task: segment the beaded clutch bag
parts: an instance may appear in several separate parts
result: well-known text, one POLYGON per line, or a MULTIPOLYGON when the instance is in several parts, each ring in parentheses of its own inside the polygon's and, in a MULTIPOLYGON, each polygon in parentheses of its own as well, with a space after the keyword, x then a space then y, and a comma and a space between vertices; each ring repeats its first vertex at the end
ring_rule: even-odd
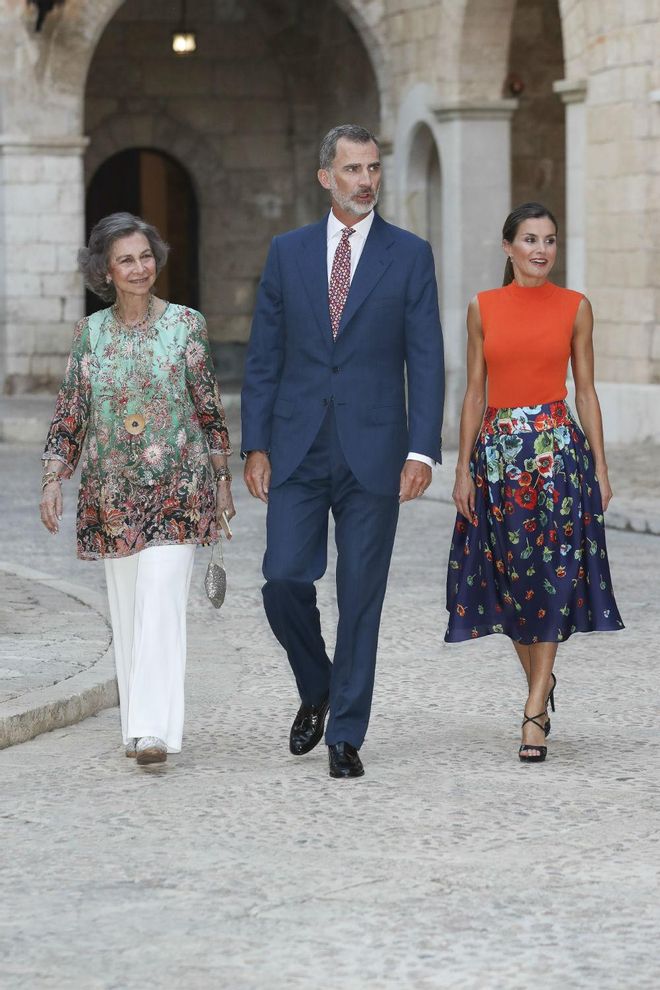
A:
POLYGON ((220 608, 225 599, 227 581, 221 544, 221 537, 213 547, 211 559, 208 565, 205 577, 204 583, 206 594, 210 602, 216 608, 220 608), (219 562, 216 558, 216 549, 219 553, 219 562))

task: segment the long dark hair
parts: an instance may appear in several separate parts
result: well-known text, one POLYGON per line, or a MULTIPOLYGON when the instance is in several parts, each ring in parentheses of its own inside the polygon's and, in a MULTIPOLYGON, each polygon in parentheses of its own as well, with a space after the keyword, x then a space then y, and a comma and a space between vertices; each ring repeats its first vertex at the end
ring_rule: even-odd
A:
MULTIPOLYGON (((530 219, 548 218, 555 226, 555 233, 558 233, 558 225, 555 217, 547 207, 537 202, 529 202, 521 205, 512 211, 507 218, 503 226, 502 239, 510 243, 515 239, 518 228, 523 221, 530 219)), ((507 257, 502 285, 506 286, 514 280, 514 271, 511 259, 507 257)))

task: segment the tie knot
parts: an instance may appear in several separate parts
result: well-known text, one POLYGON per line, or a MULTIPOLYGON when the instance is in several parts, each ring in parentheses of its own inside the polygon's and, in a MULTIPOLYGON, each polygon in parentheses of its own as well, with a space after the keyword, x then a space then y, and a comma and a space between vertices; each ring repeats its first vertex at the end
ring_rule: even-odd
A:
POLYGON ((354 228, 350 227, 344 227, 342 230, 342 239, 347 240, 354 232, 354 228))

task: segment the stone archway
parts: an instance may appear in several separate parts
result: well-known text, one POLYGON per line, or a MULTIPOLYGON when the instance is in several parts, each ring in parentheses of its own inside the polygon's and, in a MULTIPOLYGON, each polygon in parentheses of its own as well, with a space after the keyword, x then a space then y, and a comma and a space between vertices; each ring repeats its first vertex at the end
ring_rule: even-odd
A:
MULTIPOLYGON (((84 94, 90 66, 100 39, 110 23, 128 0, 67 0, 66 7, 59 10, 47 20, 42 37, 48 37, 49 43, 46 55, 39 59, 35 56, 39 39, 35 39, 31 31, 25 30, 23 41, 26 51, 23 60, 33 65, 39 62, 38 72, 43 81, 54 87, 68 98, 67 115, 69 132, 82 133, 84 106, 84 94)), ((390 121, 391 104, 386 52, 387 48, 382 13, 376 4, 366 5, 360 0, 331 0, 338 10, 344 14, 356 31, 369 58, 377 80, 380 105, 379 114, 381 119, 390 121)), ((161 12, 165 18, 170 12, 173 23, 180 17, 178 10, 161 12)), ((252 15, 256 0, 245 0, 252 15)), ((31 24, 32 16, 24 13, 22 19, 31 24)), ((195 12, 192 3, 189 8, 189 15, 193 20, 195 12)))

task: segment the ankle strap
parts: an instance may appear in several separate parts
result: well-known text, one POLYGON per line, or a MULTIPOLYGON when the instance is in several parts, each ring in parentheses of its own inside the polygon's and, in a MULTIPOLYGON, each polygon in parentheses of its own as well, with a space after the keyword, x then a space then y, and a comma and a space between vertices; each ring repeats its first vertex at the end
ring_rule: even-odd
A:
POLYGON ((537 719, 546 717, 546 712, 544 711, 538 714, 533 716, 529 716, 524 713, 524 717, 522 723, 523 729, 525 725, 530 722, 534 724, 539 728, 543 730, 545 729, 545 725, 538 722, 537 719))

